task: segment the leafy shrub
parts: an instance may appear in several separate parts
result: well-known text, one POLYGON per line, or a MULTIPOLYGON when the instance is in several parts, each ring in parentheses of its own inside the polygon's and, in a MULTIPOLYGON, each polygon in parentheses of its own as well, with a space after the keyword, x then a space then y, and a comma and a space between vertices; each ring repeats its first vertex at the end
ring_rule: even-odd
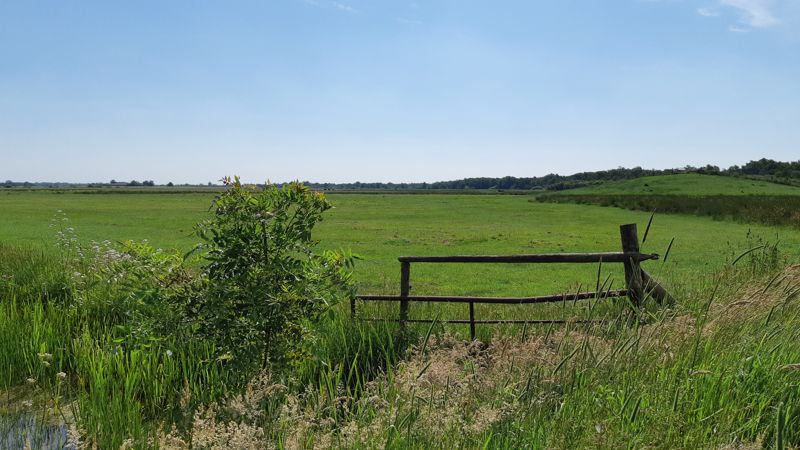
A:
POLYGON ((70 314, 83 318, 89 327, 102 333, 112 328, 120 341, 129 344, 159 340, 163 337, 174 334, 184 321, 183 304, 198 285, 195 277, 178 251, 155 248, 146 241, 139 242, 127 241, 119 243, 91 241, 87 243, 81 240, 65 215, 60 211, 53 223, 58 226, 57 240, 60 256, 52 259, 61 263, 70 295, 65 301, 70 314))
POLYGON ((332 305, 353 292, 349 271, 354 257, 343 253, 333 252, 314 253, 315 242, 310 232, 322 218, 322 213, 331 207, 323 195, 312 191, 300 183, 292 183, 280 188, 269 184, 262 188, 240 184, 238 177, 232 180, 225 178, 226 191, 217 197, 212 206, 213 217, 197 226, 200 236, 204 239, 202 272, 204 287, 189 303, 189 311, 202 334, 214 340, 225 353, 221 357, 239 366, 254 368, 259 364, 282 363, 296 360, 302 355, 300 343, 310 332, 310 324, 332 305))

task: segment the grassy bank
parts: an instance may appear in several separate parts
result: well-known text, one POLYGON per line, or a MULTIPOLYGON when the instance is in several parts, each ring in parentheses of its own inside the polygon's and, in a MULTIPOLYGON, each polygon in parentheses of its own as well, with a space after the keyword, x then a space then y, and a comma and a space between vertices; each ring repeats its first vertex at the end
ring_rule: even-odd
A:
POLYGON ((571 325, 529 330, 511 336, 495 335, 471 344, 436 326, 415 330, 400 341, 395 327, 351 322, 343 310, 336 309, 322 324, 308 359, 289 371, 267 372, 248 382, 228 375, 224 362, 212 358, 208 348, 177 332, 171 340, 134 346, 118 328, 58 303, 40 301, 30 295, 5 290, 0 308, 0 379, 6 389, 27 385, 34 404, 16 403, 13 408, 29 411, 51 424, 70 417, 70 445, 97 443, 100 448, 136 447, 192 448, 423 447, 555 448, 644 446, 704 448, 728 445, 787 447, 800 444, 800 412, 797 408, 800 352, 794 344, 798 340, 800 276, 797 267, 782 270, 772 254, 755 252, 686 291, 675 306, 648 305, 644 322, 621 308, 603 324, 588 326, 571 325))
POLYGON ((628 180, 613 181, 559 192, 559 195, 673 195, 684 196, 747 196, 751 195, 766 196, 777 196, 800 195, 800 187, 779 184, 764 180, 742 177, 713 175, 694 173, 677 174, 644 177, 628 180))
POLYGON ((542 195, 536 197, 543 202, 608 206, 640 211, 652 211, 710 217, 716 220, 725 220, 800 228, 800 188, 747 178, 694 174, 679 174, 605 183, 601 185, 542 195))
POLYGON ((714 195, 704 196, 672 195, 591 195, 574 195, 550 195, 537 197, 544 202, 589 204, 603 206, 608 206, 641 211, 656 211, 660 213, 677 213, 711 217, 717 220, 733 220, 743 222, 777 225, 800 228, 800 196, 766 196, 714 195))

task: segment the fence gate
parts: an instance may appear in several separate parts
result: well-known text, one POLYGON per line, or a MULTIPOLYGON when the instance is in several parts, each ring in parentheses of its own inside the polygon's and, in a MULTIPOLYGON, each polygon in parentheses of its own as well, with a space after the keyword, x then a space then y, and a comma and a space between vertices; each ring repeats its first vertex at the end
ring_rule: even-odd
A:
MULTIPOLYGON (((496 255, 426 256, 403 256, 398 258, 400 265, 400 295, 359 295, 351 300, 351 317, 357 318, 356 301, 400 302, 398 322, 404 327, 406 323, 433 323, 432 319, 409 319, 409 309, 412 302, 468 303, 469 307, 469 320, 436 320, 443 323, 470 324, 470 339, 475 339, 475 324, 493 324, 504 323, 525 324, 564 323, 566 320, 475 320, 474 303, 502 305, 507 303, 515 305, 569 301, 598 298, 628 297, 633 305, 638 306, 646 296, 651 296, 661 302, 672 299, 668 292, 645 271, 640 267, 642 261, 659 259, 657 254, 645 254, 640 251, 636 224, 620 225, 622 252, 588 253, 561 253, 539 254, 496 255), (605 263, 622 263, 624 267, 626 289, 583 292, 532 297, 491 297, 410 295, 411 263, 605 263)), ((362 319, 366 320, 394 320, 392 319, 362 319)), ((585 319, 573 322, 587 322, 585 319)))

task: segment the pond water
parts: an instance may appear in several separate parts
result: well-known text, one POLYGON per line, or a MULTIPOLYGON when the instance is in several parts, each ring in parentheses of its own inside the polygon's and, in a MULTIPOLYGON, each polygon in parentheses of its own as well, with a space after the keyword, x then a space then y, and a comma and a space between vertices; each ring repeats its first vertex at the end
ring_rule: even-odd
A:
POLYGON ((26 442, 29 442, 29 448, 33 449, 52 450, 75 449, 71 446, 67 446, 67 427, 63 425, 55 425, 43 423, 33 414, 25 412, 8 415, 0 415, 0 449, 6 449, 13 450, 26 448, 26 442))

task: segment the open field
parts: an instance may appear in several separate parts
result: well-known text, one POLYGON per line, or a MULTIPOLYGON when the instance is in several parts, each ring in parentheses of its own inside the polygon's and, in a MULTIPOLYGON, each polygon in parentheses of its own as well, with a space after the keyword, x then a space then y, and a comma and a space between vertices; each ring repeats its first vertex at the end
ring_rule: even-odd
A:
MULTIPOLYGON (((618 225, 625 223, 638 223, 643 234, 650 214, 584 205, 536 203, 526 196, 491 195, 487 196, 460 195, 328 194, 334 208, 328 212, 314 235, 325 248, 348 248, 363 258, 357 264, 355 273, 362 292, 394 293, 398 286, 399 266, 395 258, 404 255, 501 254, 600 251, 618 251, 620 247, 618 225)), ((79 238, 85 241, 149 240, 155 246, 188 250, 200 241, 193 233, 194 224, 206 217, 212 196, 200 194, 171 195, 153 194, 120 195, 54 194, 43 192, 0 193, 0 211, 4 212, 0 226, 0 243, 54 244, 57 228, 63 226, 74 227, 79 238), (58 210, 64 212, 70 223, 51 227, 58 210)), ((720 269, 741 251, 761 240, 780 243, 791 257, 800 256, 800 229, 740 224, 709 219, 657 214, 643 250, 663 254, 673 236, 676 240, 667 266, 659 269, 680 278, 720 269)), ((419 265, 414 274, 416 292, 434 294, 519 295, 548 293, 574 289, 578 283, 593 285, 596 277, 596 268, 573 266, 419 265)))
MULTIPOLYGON (((370 194, 328 194, 333 206, 314 234, 324 248, 346 248, 363 258, 356 262, 355 273, 359 293, 396 294, 399 289, 399 264, 395 258, 404 255, 504 254, 566 252, 619 251, 619 224, 638 223, 643 234, 650 214, 595 206, 533 202, 529 196, 428 194, 420 195, 370 194)), ((195 224, 206 217, 213 194, 187 194, 135 193, 101 195, 40 192, 11 192, 0 196, 0 208, 6 215, 0 226, 0 243, 54 244, 58 228, 73 227, 82 241, 102 241, 147 240, 156 246, 187 251, 199 242, 193 231, 195 224), (70 221, 60 222, 60 210, 70 221)), ((721 269, 741 252, 756 245, 778 242, 790 258, 800 258, 800 230, 787 227, 769 227, 666 214, 656 216, 643 251, 663 254, 672 239, 676 239, 667 263, 649 262, 645 266, 678 292, 721 269)), ((570 292, 596 285, 597 269, 594 265, 414 264, 412 276, 414 294, 447 295, 512 296, 541 295, 570 292)), ((477 317, 488 319, 531 317, 542 318, 586 316, 581 310, 565 311, 546 306, 502 307, 493 310, 488 305, 476 305, 477 317)), ((443 318, 465 318, 465 305, 419 305, 412 307, 412 317, 430 318, 441 312, 443 318)), ((623 280, 621 264, 606 264, 601 278, 610 277, 611 287, 621 289, 623 280)), ((381 315, 395 314, 389 311, 381 311, 381 315)))
MULTIPOLYGON (((155 310, 155 320, 141 306, 167 295, 162 307, 169 308, 175 292, 123 283, 112 289, 75 279, 55 246, 55 232, 72 227, 82 242, 149 239, 156 246, 186 251, 199 241, 192 234, 193 224, 207 217, 211 194, 149 194, 105 195, 35 191, 0 193, 0 391, 0 447, 22 442, 38 420, 59 443, 69 434, 111 449, 129 441, 140 447, 183 448, 226 448, 386 447, 391 448, 452 447, 521 448, 717 447, 727 445, 800 445, 798 321, 799 272, 784 265, 800 261, 800 230, 791 227, 755 225, 684 215, 657 214, 642 250, 662 254, 674 237, 668 261, 645 262, 644 267, 665 283, 678 300, 673 306, 648 303, 635 315, 622 303, 589 311, 582 305, 476 308, 478 318, 571 318, 593 314, 608 320, 600 324, 541 327, 479 326, 479 343, 465 342, 466 326, 414 326, 401 335, 396 326, 350 322, 343 304, 315 325, 314 339, 302 344, 309 355, 289 368, 265 373, 248 385, 208 343, 169 321, 166 334, 156 321, 174 313, 155 310), (72 286, 37 298, 39 284, 72 286), (775 242, 742 258, 736 266, 729 264, 746 249, 775 242), (58 426, 66 419, 73 430, 58 426)), ((353 271, 359 292, 397 294, 399 275, 398 255, 428 255, 619 251, 619 224, 637 223, 643 236, 650 213, 589 205, 540 203, 527 196, 330 194, 331 208, 313 234, 323 249, 349 248, 361 257, 353 271)), ((592 290, 598 277, 596 265, 416 265, 412 265, 413 294, 532 295, 575 291, 579 284, 592 290)), ((412 317, 466 318, 465 305, 412 306, 412 317)), ((621 267, 603 266, 603 275, 622 283, 621 267)), ((394 308, 369 307, 366 313, 395 317, 394 308)), ((95 267, 97 280, 124 274, 95 267)), ((162 266, 146 263, 147 271, 163 270, 162 266)))

